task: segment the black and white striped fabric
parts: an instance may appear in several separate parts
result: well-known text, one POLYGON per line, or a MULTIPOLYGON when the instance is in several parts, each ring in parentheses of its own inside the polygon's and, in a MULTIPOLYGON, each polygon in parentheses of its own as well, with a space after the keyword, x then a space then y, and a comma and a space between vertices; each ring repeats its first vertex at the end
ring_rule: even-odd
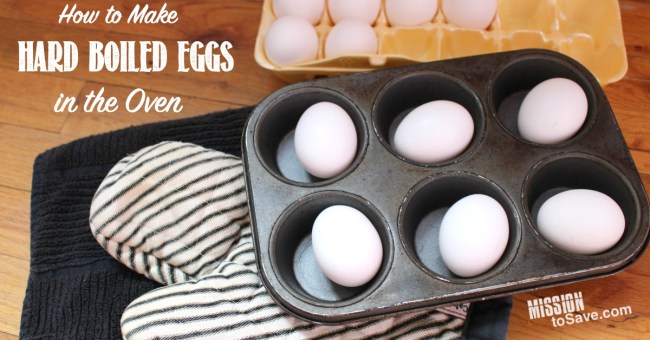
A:
POLYGON ((144 149, 120 161, 109 173, 98 189, 91 204, 90 219, 91 230, 100 244, 115 258, 137 272, 163 284, 168 284, 200 277, 213 271, 222 257, 238 237, 240 226, 248 223, 248 212, 241 161, 236 157, 188 143, 164 142, 144 149))
POLYGON ((124 339, 292 339, 427 338, 455 339, 460 337, 464 319, 436 310, 432 310, 342 325, 317 325, 290 316, 274 303, 262 284, 256 269, 241 161, 236 157, 190 144, 174 142, 165 142, 144 149, 122 160, 109 173, 99 188, 91 205, 91 228, 98 242, 114 257, 132 269, 168 286, 151 291, 132 302, 123 313, 121 327, 124 339))

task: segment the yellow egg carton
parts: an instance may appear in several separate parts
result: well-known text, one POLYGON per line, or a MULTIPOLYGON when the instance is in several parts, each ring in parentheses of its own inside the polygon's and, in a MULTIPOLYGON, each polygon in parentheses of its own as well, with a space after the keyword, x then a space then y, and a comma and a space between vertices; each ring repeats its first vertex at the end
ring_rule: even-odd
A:
POLYGON ((324 59, 324 46, 326 37, 334 25, 326 9, 320 22, 315 27, 319 37, 320 46, 317 60, 283 67, 274 64, 267 58, 264 48, 265 35, 275 18, 272 8, 272 0, 265 0, 255 47, 255 59, 260 66, 273 72, 284 81, 293 82, 324 76, 338 75, 474 55, 530 48, 540 48, 558 51, 575 59, 587 67, 603 85, 620 80, 627 72, 627 58, 622 29, 618 0, 499 0, 496 16, 488 29, 480 30, 463 28, 447 23, 440 5, 436 16, 432 22, 420 26, 408 27, 389 26, 383 6, 373 27, 378 37, 379 44, 378 55, 352 55, 324 59))

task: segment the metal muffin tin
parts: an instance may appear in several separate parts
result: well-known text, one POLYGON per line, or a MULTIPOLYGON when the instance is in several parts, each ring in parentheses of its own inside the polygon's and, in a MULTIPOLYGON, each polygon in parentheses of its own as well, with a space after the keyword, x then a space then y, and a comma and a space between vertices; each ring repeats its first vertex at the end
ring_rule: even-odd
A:
POLYGON ((581 65, 572 59, 556 52, 541 50, 522 50, 421 64, 333 78, 325 78, 287 86, 270 95, 259 104, 248 121, 243 138, 244 159, 254 241, 260 275, 271 296, 286 310, 298 317, 320 323, 333 323, 493 297, 612 274, 633 263, 645 249, 650 228, 648 198, 607 100, 596 79, 581 65), (448 271, 442 262, 438 249, 437 238, 441 218, 448 207, 461 198, 474 193, 486 194, 498 200, 507 212, 510 226, 510 239, 501 260, 488 272, 472 278, 461 278, 448 271), (536 230, 535 217, 540 204, 550 196, 563 190, 578 188, 597 190, 613 198, 623 210, 626 220, 625 233, 614 247, 600 254, 590 256, 568 255, 547 242, 536 230), (314 219, 325 207, 343 203, 360 210, 373 222, 383 243, 384 257, 380 270, 373 280, 361 287, 349 288, 336 285, 320 272, 311 248, 310 233, 314 219), (474 119, 475 134, 467 150, 452 160, 438 164, 420 164, 403 158, 392 149, 388 141, 400 116, 423 103, 440 99, 452 100, 466 107, 474 119), (306 108, 320 101, 331 101, 343 107, 350 115, 357 130, 358 148, 355 160, 347 170, 332 179, 322 180, 309 176, 295 158, 292 138, 297 121, 306 108), (556 145, 541 145, 525 141, 516 132, 517 110, 527 91, 542 81, 555 77, 569 78, 580 84, 588 97, 589 111, 583 128, 570 140, 556 145))

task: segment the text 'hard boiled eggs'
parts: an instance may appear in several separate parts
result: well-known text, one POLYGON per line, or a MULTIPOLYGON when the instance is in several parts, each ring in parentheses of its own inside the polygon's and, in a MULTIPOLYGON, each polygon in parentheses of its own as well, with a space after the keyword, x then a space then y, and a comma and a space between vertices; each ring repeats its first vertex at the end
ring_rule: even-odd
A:
POLYGON ((283 16, 272 23, 267 32, 265 38, 265 51, 269 60, 275 64, 283 66, 296 64, 309 61, 313 61, 317 58, 319 46, 319 40, 318 35, 315 29, 306 19, 295 16, 283 16))
POLYGON ((552 78, 538 84, 527 94, 522 103, 518 115, 518 128, 520 136, 529 141, 542 144, 553 144, 562 142, 571 138, 580 130, 586 119, 588 111, 588 101, 585 93, 581 86, 571 80, 564 78, 552 78))
POLYGON ((551 197, 542 204, 537 215, 537 224, 539 232, 545 239, 558 248, 569 253, 584 255, 597 254, 609 249, 619 241, 625 231, 625 218, 621 209, 613 199, 601 192, 585 189, 575 189, 562 192, 551 197))
POLYGON ((507 215, 504 209, 495 199, 483 194, 474 194, 465 197, 453 204, 445 214, 441 223, 439 238, 440 253, 444 263, 451 272, 462 277, 473 277, 484 273, 494 266, 504 253, 509 239, 509 224, 507 215))
POLYGON ((352 163, 357 151, 357 134, 354 123, 348 113, 338 105, 330 102, 320 102, 311 106, 303 113, 298 122, 295 131, 294 144, 297 157, 300 162, 307 172, 314 176, 324 179, 331 178, 341 173, 352 163))
POLYGON ((470 113, 460 104, 445 100, 437 100, 419 106, 409 113, 398 125, 393 140, 393 146, 400 155, 411 160, 424 163, 434 163, 448 160, 461 154, 470 143, 474 133, 474 124, 470 113))
POLYGON ((326 276, 337 284, 348 287, 358 287, 370 281, 378 272, 383 259, 383 250, 381 240, 372 222, 361 212, 351 207, 342 205, 336 205, 327 208, 320 213, 314 222, 311 236, 313 249, 318 265, 326 276))

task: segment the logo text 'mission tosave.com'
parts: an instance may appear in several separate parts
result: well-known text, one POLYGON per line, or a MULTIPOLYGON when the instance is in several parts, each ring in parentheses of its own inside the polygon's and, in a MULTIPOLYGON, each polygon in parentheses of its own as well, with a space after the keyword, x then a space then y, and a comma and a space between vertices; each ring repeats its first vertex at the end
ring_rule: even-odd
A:
POLYGON ((585 310, 582 292, 575 292, 566 294, 547 297, 527 301, 528 307, 530 320, 577 312, 585 310))

